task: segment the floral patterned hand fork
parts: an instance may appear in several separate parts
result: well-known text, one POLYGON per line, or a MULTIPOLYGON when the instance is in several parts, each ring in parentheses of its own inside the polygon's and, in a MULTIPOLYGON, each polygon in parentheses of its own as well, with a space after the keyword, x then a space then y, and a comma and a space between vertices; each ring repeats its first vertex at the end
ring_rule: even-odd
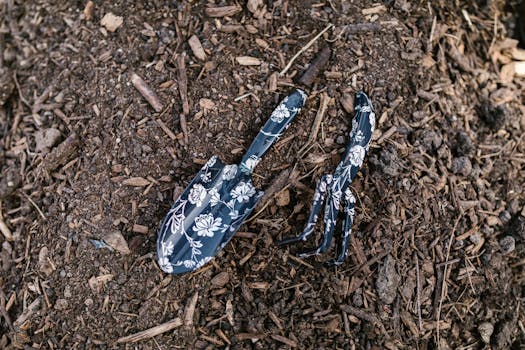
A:
POLYGON ((286 239, 278 243, 282 245, 305 241, 314 231, 323 202, 328 197, 325 205, 324 216, 324 232, 320 245, 315 249, 301 253, 299 257, 304 257, 321 254, 327 250, 332 239, 341 200, 343 200, 345 218, 343 224, 343 233, 341 250, 337 258, 329 262, 334 265, 341 265, 346 257, 355 209, 355 198, 349 187, 363 163, 366 154, 370 145, 371 138, 375 125, 375 114, 369 97, 364 92, 359 92, 356 97, 355 116, 352 122, 352 129, 350 135, 350 142, 340 163, 337 167, 333 175, 324 175, 319 181, 315 191, 313 203, 307 224, 302 234, 296 237, 286 239))
POLYGON ((158 262, 162 270, 168 273, 178 274, 193 271, 208 262, 226 245, 255 206, 264 193, 253 186, 251 179, 251 172, 269 148, 288 127, 305 103, 307 94, 297 89, 285 98, 273 112, 242 159, 240 165, 224 165, 215 155, 206 163, 173 205, 164 220, 157 241, 158 262))

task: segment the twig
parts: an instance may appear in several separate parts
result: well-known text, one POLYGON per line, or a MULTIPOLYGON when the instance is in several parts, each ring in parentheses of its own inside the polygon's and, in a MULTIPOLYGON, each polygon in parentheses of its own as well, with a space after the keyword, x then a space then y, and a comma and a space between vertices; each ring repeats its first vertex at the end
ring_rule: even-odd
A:
POLYGON ((38 206, 28 195, 21 191, 22 195, 26 197, 28 200, 35 208, 41 217, 45 220, 47 220, 46 216, 44 214, 40 208, 38 206))
POLYGON ((145 82, 142 78, 135 73, 132 73, 131 77, 131 81, 134 86, 148 102, 152 106, 156 112, 162 112, 163 106, 159 99, 157 95, 145 82))
POLYGON ((192 326, 193 324, 193 319, 197 302, 198 300, 198 292, 195 292, 195 293, 189 301, 184 314, 184 325, 187 326, 192 326))
POLYGON ((331 54, 331 50, 329 46, 326 46, 312 61, 309 66, 301 76, 298 81, 298 83, 308 86, 311 86, 314 80, 317 76, 321 70, 326 64, 330 58, 331 54))
POLYGON ((187 74, 185 64, 185 51, 177 57, 178 79, 179 77, 178 84, 182 105, 183 113, 187 115, 189 114, 189 104, 187 94, 187 83, 188 85, 187 74))
POLYGON ((340 308, 343 311, 352 314, 357 317, 364 320, 369 322, 380 328, 383 334, 387 334, 386 329, 382 323, 377 316, 366 312, 366 311, 360 309, 349 305, 341 305, 340 308))
POLYGON ((3 219, 1 204, 1 201, 0 204, 0 231, 4 236, 7 241, 14 241, 14 236, 13 236, 11 231, 3 219))
POLYGON ((179 317, 162 324, 143 331, 134 334, 119 338, 116 343, 132 343, 151 338, 164 333, 181 326, 183 323, 179 317))
POLYGON ((4 292, 0 287, 0 312, 1 314, 4 318, 11 332, 15 333, 15 329, 8 313, 6 309, 6 305, 7 297, 4 292))
POLYGON ((327 31, 333 27, 333 24, 329 24, 326 28, 319 33, 303 47, 299 50, 299 52, 295 54, 285 67, 278 75, 283 76, 291 67, 294 61, 303 53, 314 44, 316 40, 317 40, 327 31))
POLYGON ((13 324, 16 328, 22 325, 29 319, 30 319, 33 314, 39 309, 41 302, 42 298, 41 297, 37 297, 23 312, 15 321, 13 324))
POLYGON ((437 342, 439 348, 440 346, 440 317, 442 308, 442 304, 445 297, 445 287, 447 275, 448 263, 452 242, 454 238, 454 233, 459 222, 462 216, 459 216, 456 220, 450 234, 449 243, 447 248, 447 252, 445 260, 445 264, 441 289, 441 293, 439 302, 436 323, 436 330, 437 342))
POLYGON ((185 51, 182 54, 178 56, 176 61, 178 69, 178 83, 179 91, 181 98, 183 112, 180 116, 180 120, 181 128, 183 132, 185 139, 186 144, 189 142, 186 118, 190 111, 188 98, 187 93, 187 86, 188 82, 187 78, 187 74, 185 66, 185 51))
POLYGON ((299 159, 303 157, 310 146, 315 140, 317 137, 318 132, 327 109, 329 103, 331 99, 326 92, 322 92, 320 96, 320 101, 319 108, 312 126, 307 143, 299 150, 298 155, 299 153, 299 159))
POLYGON ((416 253, 414 256, 416 264, 416 275, 417 295, 416 303, 417 309, 418 319, 419 333, 423 335, 423 329, 421 311, 421 302, 420 298, 421 292, 420 271, 419 266, 419 260, 416 253))

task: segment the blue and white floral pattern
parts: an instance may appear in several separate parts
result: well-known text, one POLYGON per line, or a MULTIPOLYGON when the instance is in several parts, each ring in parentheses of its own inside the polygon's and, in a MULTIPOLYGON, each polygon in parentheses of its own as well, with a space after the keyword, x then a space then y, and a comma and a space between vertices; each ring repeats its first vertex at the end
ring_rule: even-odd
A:
POLYGON ((243 158, 241 165, 225 165, 215 156, 209 159, 168 212, 161 227, 157 242, 158 264, 165 273, 185 273, 196 269, 207 263, 228 243, 245 219, 251 212, 264 193, 253 186, 250 175, 262 156, 286 129, 304 104, 306 96, 302 91, 296 90, 281 102, 257 136, 243 158))
POLYGON ((366 94, 359 92, 356 97, 355 116, 352 122, 352 127, 350 135, 350 142, 341 162, 337 167, 333 175, 324 175, 320 180, 315 191, 314 198, 307 224, 299 236, 285 239, 279 244, 288 244, 306 240, 313 232, 318 219, 318 214, 326 197, 328 197, 325 205, 324 218, 324 231, 321 243, 317 248, 300 254, 301 257, 320 254, 328 249, 333 236, 336 220, 340 207, 341 198, 343 199, 345 218, 343 225, 343 237, 340 254, 331 264, 341 265, 346 257, 355 211, 356 200, 349 187, 363 163, 365 156, 370 144, 375 125, 375 114, 370 100, 366 94))

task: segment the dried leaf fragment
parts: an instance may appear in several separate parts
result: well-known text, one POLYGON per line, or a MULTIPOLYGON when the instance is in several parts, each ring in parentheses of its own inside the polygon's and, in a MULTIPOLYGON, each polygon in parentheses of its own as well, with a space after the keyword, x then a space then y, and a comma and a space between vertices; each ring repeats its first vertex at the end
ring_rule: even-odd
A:
POLYGON ((220 273, 213 277, 211 281, 211 284, 213 288, 221 288, 225 286, 228 283, 229 279, 229 274, 226 272, 220 272, 220 273))
POLYGON ((39 267, 40 271, 44 273, 48 276, 52 275, 51 274, 54 270, 55 269, 49 257, 49 252, 48 248, 46 246, 42 247, 39 253, 39 267))
POLYGON ((206 61, 206 54, 199 39, 196 35, 192 35, 188 41, 188 43, 193 53, 196 58, 202 61, 206 61))
POLYGON ((101 25, 105 27, 108 31, 113 32, 115 32, 123 23, 123 17, 117 16, 110 12, 109 11, 101 20, 101 25))
POLYGON ((103 239, 110 246, 114 249, 118 251, 122 254, 125 255, 130 253, 130 250, 128 246, 127 242, 120 232, 118 231, 111 231, 111 232, 105 235, 103 239))
POLYGON ((254 66, 261 65, 261 60, 255 57, 247 56, 238 56, 240 57, 236 57, 236 61, 241 65, 246 66, 254 66))

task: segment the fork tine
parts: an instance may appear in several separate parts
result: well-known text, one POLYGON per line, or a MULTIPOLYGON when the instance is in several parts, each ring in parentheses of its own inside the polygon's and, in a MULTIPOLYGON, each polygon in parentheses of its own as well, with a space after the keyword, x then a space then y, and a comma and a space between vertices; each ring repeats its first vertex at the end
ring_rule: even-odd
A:
POLYGON ((319 213, 325 198, 328 186, 331 181, 331 176, 327 175, 322 176, 317 185, 315 190, 314 199, 310 212, 306 227, 303 231, 299 236, 287 238, 276 243, 279 245, 285 245, 295 243, 306 240, 313 232, 315 228, 318 218, 319 213))
POLYGON ((338 193, 333 193, 331 190, 329 193, 329 197, 325 206, 324 220, 325 226, 323 235, 322 240, 319 246, 315 249, 298 254, 301 257, 306 257, 320 254, 326 251, 330 245, 332 240, 335 227, 336 223, 336 219, 339 211, 340 192, 338 193))
MULTIPOLYGON (((345 194, 346 197, 344 202, 345 208, 345 216, 343 224, 343 233, 341 245, 340 252, 336 259, 329 262, 330 265, 341 265, 346 258, 348 251, 349 242, 352 231, 352 228, 355 211, 355 198, 351 192, 349 194, 345 194)), ((349 188, 347 191, 350 191, 349 188)))

